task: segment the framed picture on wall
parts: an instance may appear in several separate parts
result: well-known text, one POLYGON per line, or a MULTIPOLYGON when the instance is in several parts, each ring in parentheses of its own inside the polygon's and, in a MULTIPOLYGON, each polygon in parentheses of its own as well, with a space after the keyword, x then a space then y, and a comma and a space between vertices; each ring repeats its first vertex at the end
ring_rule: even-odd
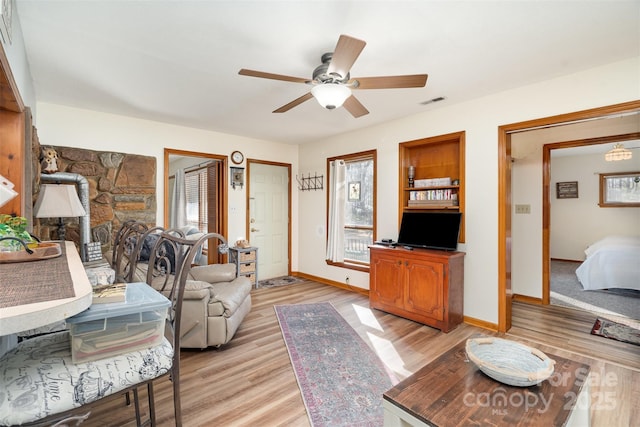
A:
POLYGON ((556 199, 563 199, 578 198, 578 181, 571 181, 567 182, 560 182, 556 183, 556 199))
POLYGON ((235 167, 231 167, 230 169, 231 177, 231 185, 234 190, 236 189, 236 186, 243 188, 244 182, 244 168, 235 167))
POLYGON ((359 201, 361 196, 360 197, 361 184, 359 181, 357 182, 349 182, 348 187, 348 201, 352 202, 353 201, 359 201))

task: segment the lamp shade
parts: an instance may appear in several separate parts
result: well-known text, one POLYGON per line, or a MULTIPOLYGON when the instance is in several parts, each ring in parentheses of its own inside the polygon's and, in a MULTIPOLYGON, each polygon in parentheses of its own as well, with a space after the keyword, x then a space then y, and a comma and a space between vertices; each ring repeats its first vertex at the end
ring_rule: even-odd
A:
POLYGON ((632 158, 632 154, 631 150, 625 149, 621 143, 616 143, 612 149, 605 154, 605 161, 614 161, 627 160, 632 158))
POLYGON ((351 96, 351 90, 346 86, 333 83, 328 83, 320 85, 314 86, 311 91, 312 95, 314 96, 321 106, 327 109, 333 109, 341 107, 346 99, 351 96))
POLYGON ((44 184, 40 186, 40 192, 34 208, 35 217, 40 218, 67 217, 77 217, 84 216, 86 212, 81 203, 78 196, 77 191, 74 185, 48 184, 44 184))

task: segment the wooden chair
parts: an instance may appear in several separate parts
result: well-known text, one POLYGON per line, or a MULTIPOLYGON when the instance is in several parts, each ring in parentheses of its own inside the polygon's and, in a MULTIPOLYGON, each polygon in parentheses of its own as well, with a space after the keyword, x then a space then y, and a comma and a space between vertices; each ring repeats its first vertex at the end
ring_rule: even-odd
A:
POLYGON ((175 270, 175 274, 168 276, 173 282, 169 296, 171 302, 166 323, 166 335, 161 344, 145 349, 86 363, 72 364, 70 333, 66 331, 25 340, 0 358, 0 425, 68 425, 72 422, 79 424, 90 415, 92 403, 111 397, 119 397, 124 393, 133 392, 137 425, 141 425, 138 394, 139 387, 146 386, 148 390, 149 408, 149 419, 144 422, 156 426, 153 382, 165 376, 170 376, 173 388, 175 425, 181 427, 180 376, 180 323, 185 286, 193 260, 199 249, 211 235, 205 235, 194 241, 163 232, 155 243, 149 263, 167 271, 175 270))

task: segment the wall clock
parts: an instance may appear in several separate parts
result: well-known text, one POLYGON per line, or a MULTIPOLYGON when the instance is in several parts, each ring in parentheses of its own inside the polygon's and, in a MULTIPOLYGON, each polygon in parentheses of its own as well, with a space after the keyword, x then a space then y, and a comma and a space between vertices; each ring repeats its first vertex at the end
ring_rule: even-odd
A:
POLYGON ((233 151, 231 155, 231 160, 236 164, 240 164, 242 163, 244 159, 244 155, 239 151, 233 151))

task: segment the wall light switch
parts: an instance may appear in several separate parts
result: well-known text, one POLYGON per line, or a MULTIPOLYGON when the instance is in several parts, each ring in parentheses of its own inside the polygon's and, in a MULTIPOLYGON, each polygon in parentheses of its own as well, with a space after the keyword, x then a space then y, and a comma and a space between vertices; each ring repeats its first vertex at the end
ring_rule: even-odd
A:
POLYGON ((530 214, 531 212, 531 206, 528 204, 516 204, 515 207, 515 213, 518 214, 530 214))

